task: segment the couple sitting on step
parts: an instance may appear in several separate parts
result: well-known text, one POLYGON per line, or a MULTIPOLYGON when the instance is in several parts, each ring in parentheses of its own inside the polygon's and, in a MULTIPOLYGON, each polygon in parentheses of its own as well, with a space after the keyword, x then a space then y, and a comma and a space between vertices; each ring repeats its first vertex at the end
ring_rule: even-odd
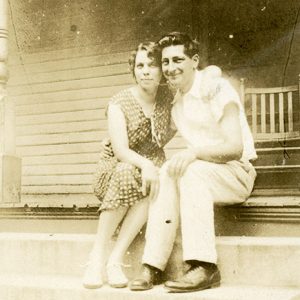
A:
POLYGON ((94 244, 84 276, 83 285, 87 288, 98 288, 102 286, 105 278, 110 286, 119 288, 128 286, 133 291, 147 290, 160 283, 161 274, 164 270, 172 251, 178 225, 180 220, 182 237, 183 259, 191 267, 181 277, 164 283, 165 288, 170 292, 190 292, 220 285, 221 277, 217 265, 217 255, 215 245, 214 220, 214 203, 230 204, 243 202, 251 193, 256 175, 254 168, 249 161, 256 157, 252 136, 238 95, 229 82, 223 78, 219 67, 211 66, 199 71, 198 43, 184 33, 173 32, 164 36, 156 43, 150 42, 140 44, 129 61, 136 85, 118 93, 110 100, 107 111, 109 136, 112 148, 108 144, 104 147, 95 177, 95 192, 100 201, 100 213, 98 229, 94 244), (138 276, 129 282, 123 271, 123 258, 129 246, 147 221, 146 240, 142 261, 141 271, 138 276), (174 135, 177 129, 187 144, 185 148, 166 161, 163 148, 174 135), (120 227, 114 247, 108 258, 106 254, 107 245, 118 227, 120 227))

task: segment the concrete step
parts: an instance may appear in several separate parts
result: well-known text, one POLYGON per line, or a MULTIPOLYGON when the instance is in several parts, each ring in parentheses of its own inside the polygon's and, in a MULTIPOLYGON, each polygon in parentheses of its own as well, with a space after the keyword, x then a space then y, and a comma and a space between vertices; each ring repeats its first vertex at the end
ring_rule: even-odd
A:
MULTIPOLYGON (((285 189, 255 189, 249 199, 241 205, 222 207, 215 205, 215 231, 217 236, 251 236, 296 237, 300 237, 300 189, 295 189, 291 190, 285 189)), ((75 234, 95 234, 97 230, 99 216, 97 212, 98 207, 95 206, 79 205, 70 200, 69 207, 62 207, 60 202, 53 207, 46 203, 43 208, 41 204, 31 203, 19 203, 17 207, 10 208, 0 207, 0 232, 46 233, 75 234)))
POLYGON ((263 148, 269 148, 284 147, 286 148, 291 147, 295 147, 300 146, 300 137, 296 137, 298 138, 287 139, 285 140, 275 139, 267 141, 256 141, 255 143, 255 147, 256 149, 263 148))
POLYGON ((260 166, 256 167, 257 175, 255 182, 255 189, 283 189, 281 190, 288 189, 300 189, 300 167, 299 162, 295 165, 290 165, 268 166, 260 166))
POLYGON ((263 287, 253 286, 239 286, 221 285, 220 287, 197 292, 180 294, 169 293, 164 289, 162 285, 158 286, 151 290, 140 292, 131 292, 128 288, 120 289, 114 289, 106 285, 99 289, 95 290, 88 290, 83 288, 79 279, 75 277, 45 276, 28 276, 13 275, 9 276, 0 276, 0 290, 1 300, 97 300, 162 300, 180 299, 181 300, 274 300, 300 300, 300 288, 294 288, 263 287))
POLYGON ((300 146, 296 147, 287 147, 266 148, 256 149, 258 157, 253 163, 254 166, 270 166, 291 165, 295 165, 299 163, 300 159, 300 146))
MULTIPOLYGON (((217 249, 219 256, 219 265, 222 276, 222 282, 226 284, 239 284, 264 286, 295 287, 300 286, 300 238, 227 237, 217 237, 217 249)), ((0 256, 1 274, 13 274, 37 276, 72 276, 81 278, 84 271, 84 266, 87 261, 89 252, 92 247, 94 235, 80 234, 31 234, 1 233, 0 238, 0 256)), ((126 263, 130 265, 125 271, 130 279, 134 277, 140 267, 140 263, 144 244, 144 240, 141 234, 135 241, 126 255, 126 263)), ((179 236, 175 244, 173 253, 166 271, 166 278, 174 278, 180 275, 185 266, 182 263, 182 254, 179 236)), ((108 246, 108 253, 113 243, 108 246)))

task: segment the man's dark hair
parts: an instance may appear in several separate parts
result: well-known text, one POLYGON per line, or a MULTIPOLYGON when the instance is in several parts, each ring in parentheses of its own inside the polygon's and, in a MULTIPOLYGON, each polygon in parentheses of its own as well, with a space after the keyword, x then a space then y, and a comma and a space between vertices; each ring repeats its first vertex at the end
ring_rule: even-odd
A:
POLYGON ((194 55, 199 53, 199 43, 195 40, 191 39, 189 35, 185 33, 179 32, 172 32, 163 36, 158 42, 158 43, 161 48, 162 49, 169 46, 183 45, 184 47, 184 52, 188 57, 192 58, 194 55))

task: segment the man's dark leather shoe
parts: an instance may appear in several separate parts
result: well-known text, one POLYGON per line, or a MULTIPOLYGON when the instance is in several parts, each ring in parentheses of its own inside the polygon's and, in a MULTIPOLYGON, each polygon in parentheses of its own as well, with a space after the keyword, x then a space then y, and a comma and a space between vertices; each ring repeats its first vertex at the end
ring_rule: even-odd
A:
POLYGON ((129 286, 130 290, 135 291, 140 291, 152 289, 154 284, 160 284, 161 282, 161 271, 158 269, 154 267, 144 264, 142 268, 142 270, 140 274, 137 278, 130 282, 129 286))
POLYGON ((217 267, 218 266, 214 266, 207 268, 200 266, 191 267, 187 273, 183 275, 180 279, 173 281, 169 281, 165 282, 165 288, 170 292, 190 292, 202 290, 210 288, 219 286, 221 279, 220 273, 217 267))

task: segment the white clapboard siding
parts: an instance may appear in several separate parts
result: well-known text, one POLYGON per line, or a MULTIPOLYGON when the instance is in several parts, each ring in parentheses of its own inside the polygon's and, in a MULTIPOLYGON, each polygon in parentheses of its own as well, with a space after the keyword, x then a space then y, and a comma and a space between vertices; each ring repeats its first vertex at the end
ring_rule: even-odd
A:
MULTIPOLYGON (((62 203, 67 207, 70 201, 74 201, 74 198, 66 197, 71 194, 75 195, 82 194, 89 194, 93 193, 93 189, 91 185, 87 184, 83 185, 78 184, 72 185, 65 185, 59 184, 61 185, 40 185, 42 186, 31 185, 27 186, 23 185, 22 188, 22 202, 31 202, 33 198, 35 202, 42 203, 46 203, 46 205, 51 207, 55 206, 55 202, 53 202, 51 196, 56 195, 53 199, 57 201, 61 199, 63 200, 58 203, 64 202, 62 203), (34 197, 35 195, 43 196, 45 197, 34 197), (32 195, 31 197, 28 195, 32 195)), ((81 203, 86 205, 91 202, 89 198, 85 196, 86 198, 82 199, 81 203)), ((72 204, 75 202, 71 202, 72 204)))
POLYGON ((59 165, 59 166, 63 164, 65 165, 70 164, 70 165, 77 164, 95 164, 99 161, 100 157, 100 153, 98 152, 96 153, 80 153, 72 154, 68 153, 66 154, 48 155, 24 156, 22 160, 24 166, 35 166, 54 165, 59 165))
POLYGON ((38 135, 22 136, 17 138, 17 146, 44 145, 51 145, 69 143, 77 143, 96 142, 100 140, 98 139, 105 136, 106 132, 97 131, 87 132, 77 132, 57 134, 38 135))
POLYGON ((119 85, 117 81, 114 86, 76 89, 76 86, 74 89, 63 91, 54 92, 40 93, 31 94, 15 96, 11 95, 11 90, 14 88, 8 87, 8 91, 11 99, 18 105, 22 105, 40 103, 40 104, 47 103, 66 101, 92 99, 101 99, 110 97, 114 94, 123 89, 131 86, 131 84, 119 85))
POLYGON ((89 153, 96 153, 100 151, 101 149, 101 142, 99 141, 100 142, 78 143, 68 143, 56 145, 43 145, 35 146, 37 145, 27 146, 18 146, 17 149, 17 153, 22 157, 27 156, 44 155, 65 154, 72 153, 70 154, 89 153))
POLYGON ((96 165, 94 164, 74 164, 70 165, 70 164, 67 165, 63 163, 62 163, 58 165, 49 165, 31 166, 27 166, 25 165, 22 170, 24 176, 29 176, 44 175, 45 173, 49 175, 62 175, 71 174, 69 175, 76 174, 92 174, 94 173, 96 169, 96 165))
POLYGON ((16 114, 19 115, 37 114, 52 113, 60 112, 77 111, 105 108, 108 104, 109 98, 94 98, 96 99, 77 100, 73 100, 49 103, 44 103, 42 104, 38 103, 23 105, 18 105, 16 108, 16 114))
POLYGON ((114 85, 117 81, 119 85, 124 85, 132 83, 132 80, 129 74, 123 74, 122 75, 108 76, 104 76, 97 78, 94 77, 90 78, 86 78, 82 79, 80 78, 72 80, 54 81, 43 83, 24 84, 22 85, 12 86, 10 90, 12 96, 28 95, 53 92, 66 91, 75 89, 75 90, 91 88, 100 87, 108 87, 114 85))
POLYGON ((39 67, 36 71, 34 68, 26 67, 26 71, 23 66, 18 66, 13 68, 15 72, 13 76, 10 76, 9 81, 10 86, 15 86, 29 84, 34 84, 39 83, 61 81, 82 79, 93 78, 96 73, 99 77, 106 76, 114 76, 126 74, 128 73, 128 63, 119 63, 121 64, 110 65, 106 65, 92 66, 86 65, 83 67, 70 67, 70 65, 66 65, 61 69, 57 70, 53 70, 41 73, 39 67))
POLYGON ((68 48, 56 50, 52 50, 43 52, 29 53, 22 53, 22 57, 17 53, 10 53, 9 60, 9 65, 12 66, 23 64, 27 65, 39 63, 43 68, 43 70, 49 71, 44 64, 47 64, 53 68, 57 68, 57 66, 53 65, 53 61, 65 61, 69 62, 74 66, 80 65, 81 62, 83 66, 86 65, 88 61, 93 62, 97 62, 103 64, 126 62, 128 59, 132 49, 131 45, 127 45, 123 42, 119 42, 118 46, 116 42, 115 45, 106 51, 105 52, 103 48, 100 52, 98 45, 89 45, 89 47, 84 47, 68 48), (123 49, 123 52, 118 51, 118 49, 123 49))
MULTIPOLYGON (((55 207, 74 208, 74 204, 77 207, 81 207, 94 206, 99 204, 99 200, 97 198, 92 192, 92 188, 89 186, 80 186, 82 193, 76 193, 60 194, 59 197, 56 193, 52 193, 55 188, 61 191, 60 187, 53 186, 48 186, 43 188, 48 192, 47 194, 39 193, 38 187, 34 187, 34 191, 29 185, 28 187, 24 187, 24 191, 22 193, 22 203, 30 203, 30 207, 41 207, 39 208, 48 207, 55 207)), ((71 190, 75 186, 63 187, 71 190)))
POLYGON ((109 98, 118 91, 132 84, 132 80, 124 60, 119 63, 115 61, 110 64, 108 55, 105 60, 97 62, 94 57, 88 57, 90 64, 85 58, 85 64, 74 67, 75 61, 68 63, 67 59, 61 61, 51 60, 41 63, 32 62, 28 65, 14 65, 13 69, 16 73, 11 76, 8 89, 10 95, 16 103, 16 128, 17 136, 16 141, 18 154, 23 158, 22 181, 22 191, 23 195, 76 194, 92 193, 92 182, 101 147, 100 142, 103 137, 107 136, 106 128, 105 111, 109 98))
POLYGON ((99 54, 99 46, 95 46, 25 54, 11 54, 9 60, 10 77, 8 83, 8 93, 10 98, 16 105, 16 137, 17 153, 22 159, 22 194, 26 196, 24 201, 32 201, 51 204, 56 201, 55 195, 60 195, 64 201, 72 201, 78 196, 81 202, 89 199, 81 195, 92 195, 92 183, 96 166, 100 157, 101 139, 107 136, 107 127, 105 115, 105 111, 109 98, 120 90, 130 86, 134 82, 128 68, 129 47, 125 45, 114 49, 123 49, 124 52, 99 54), (67 198, 68 194, 75 195, 67 198))
POLYGON ((88 175, 84 174, 76 175, 71 174, 65 175, 50 175, 46 174, 45 176, 37 175, 39 176, 23 176, 22 179, 22 184, 23 186, 34 185, 38 185, 40 186, 47 185, 90 185, 93 179, 93 175, 88 175))
POLYGON ((59 123, 43 124, 24 125, 20 125, 16 127, 17 135, 19 137, 29 135, 34 135, 60 133, 73 132, 75 127, 77 132, 85 132, 98 130, 102 131, 107 129, 107 124, 106 120, 93 120, 91 121, 79 121, 59 123))
MULTIPOLYGON (((70 106, 70 112, 55 113, 49 114, 27 115, 21 116, 17 116, 16 124, 19 125, 45 124, 53 123, 68 122, 103 119, 105 118, 105 110, 103 109, 95 110, 73 111, 72 111, 70 106)), ((76 128, 74 128, 74 131, 76 131, 76 128)))

